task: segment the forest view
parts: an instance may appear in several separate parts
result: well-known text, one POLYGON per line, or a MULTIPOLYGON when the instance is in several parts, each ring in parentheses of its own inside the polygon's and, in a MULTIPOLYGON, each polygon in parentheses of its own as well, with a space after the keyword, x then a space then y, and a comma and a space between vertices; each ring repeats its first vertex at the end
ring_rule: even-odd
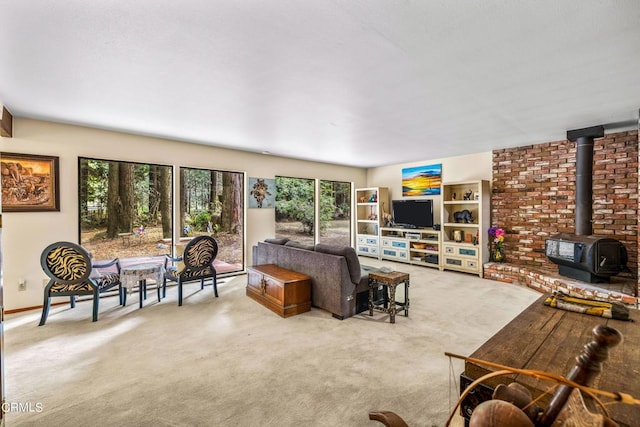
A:
MULTIPOLYGON (((276 236, 288 238, 309 244, 315 243, 314 227, 315 219, 315 180, 309 179, 285 177, 277 176, 276 181, 276 236)), ((318 241, 325 244, 342 245, 351 245, 350 220, 351 198, 351 183, 320 180, 319 232, 318 241)))
MULTIPOLYGON (((89 251, 95 260, 155 257, 171 253, 173 230, 172 166, 168 166, 81 158, 79 168, 80 243, 89 251)), ((200 169, 180 168, 180 234, 179 250, 192 237, 204 234, 212 235, 218 240, 219 250, 216 266, 219 272, 238 271, 243 269, 243 234, 242 214, 243 174, 200 169), (220 271, 220 262, 224 267, 220 271)))

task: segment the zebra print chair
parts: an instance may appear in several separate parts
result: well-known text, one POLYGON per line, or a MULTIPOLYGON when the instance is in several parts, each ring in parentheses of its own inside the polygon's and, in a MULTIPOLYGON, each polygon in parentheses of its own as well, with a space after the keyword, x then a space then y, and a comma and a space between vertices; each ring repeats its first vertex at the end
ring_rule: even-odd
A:
POLYGON ((218 297, 216 271, 213 264, 218 252, 218 246, 217 242, 213 237, 207 236, 199 236, 194 238, 186 245, 182 256, 175 258, 165 254, 165 272, 163 280, 163 297, 166 297, 166 286, 167 280, 177 282, 178 288, 178 302, 181 307, 183 300, 183 283, 198 280, 200 280, 200 290, 204 289, 204 283, 205 279, 211 278, 215 297, 218 297), (175 264, 182 260, 185 266, 179 270, 175 264))
POLYGON ((69 296, 71 308, 75 308, 75 297, 81 295, 93 295, 93 322, 98 320, 99 294, 118 286, 119 296, 121 306, 123 301, 123 296, 120 278, 120 266, 118 258, 102 264, 92 264, 89 253, 82 247, 74 243, 62 241, 54 243, 46 247, 41 255, 41 265, 45 273, 50 279, 44 290, 43 310, 39 326, 44 325, 47 319, 51 302, 51 297, 62 296, 69 296), (98 270, 107 268, 115 269, 115 272, 102 272, 98 270))

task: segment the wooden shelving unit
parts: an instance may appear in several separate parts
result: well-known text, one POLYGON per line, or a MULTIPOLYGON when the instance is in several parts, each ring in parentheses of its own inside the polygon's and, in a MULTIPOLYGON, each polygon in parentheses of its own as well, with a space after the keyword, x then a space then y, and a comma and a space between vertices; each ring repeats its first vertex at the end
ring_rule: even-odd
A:
POLYGON ((355 190, 356 196, 356 251, 358 255, 369 256, 378 258, 380 253, 379 242, 380 244, 379 231, 383 223, 382 215, 383 211, 389 212, 388 188, 384 187, 370 187, 368 188, 360 188, 355 190))
POLYGON ((381 258, 434 268, 440 268, 440 263, 441 233, 431 228, 423 229, 410 229, 389 227, 384 227, 380 229, 380 239, 381 243, 380 254, 381 258))
POLYGON ((489 180, 449 183, 443 184, 441 189, 442 203, 441 217, 442 225, 442 239, 441 264, 443 269, 460 271, 477 274, 481 277, 483 276, 483 266, 489 259, 489 253, 487 245, 487 233, 490 223, 490 197, 489 180))

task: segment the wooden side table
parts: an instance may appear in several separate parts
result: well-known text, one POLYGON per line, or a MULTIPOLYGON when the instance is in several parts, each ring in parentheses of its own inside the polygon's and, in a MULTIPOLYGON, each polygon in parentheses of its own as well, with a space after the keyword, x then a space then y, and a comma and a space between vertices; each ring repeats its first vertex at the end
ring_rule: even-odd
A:
POLYGON ((369 296, 368 301, 369 311, 369 315, 373 316, 373 309, 389 313, 390 317, 390 323, 395 323, 395 316, 397 312, 404 312, 404 316, 408 317, 410 303, 409 296, 409 287, 410 285, 409 274, 396 271, 386 273, 378 271, 369 273, 369 296), (389 299, 388 308, 374 303, 373 298, 374 288, 378 286, 387 286, 390 294, 389 299), (404 302, 396 301, 396 286, 404 282, 404 302))

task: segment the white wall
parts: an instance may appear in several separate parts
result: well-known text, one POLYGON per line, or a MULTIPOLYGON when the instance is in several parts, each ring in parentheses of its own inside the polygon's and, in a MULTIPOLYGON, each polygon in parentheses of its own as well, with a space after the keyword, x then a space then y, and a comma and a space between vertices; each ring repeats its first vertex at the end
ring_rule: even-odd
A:
MULTIPOLYGON (((382 186, 389 187, 391 199, 402 199, 401 176, 403 168, 442 163, 443 182, 491 179, 492 152, 450 158, 434 159, 374 168, 368 170, 278 157, 109 131, 26 119, 13 118, 13 138, 0 138, 0 151, 30 154, 60 156, 60 212, 11 212, 2 214, 2 241, 4 300, 5 311, 42 305, 42 281, 46 278, 39 264, 40 252, 50 243, 61 240, 78 241, 78 220, 77 173, 78 157, 89 157, 113 160, 156 163, 169 165, 245 172, 247 177, 273 178, 277 175, 353 182, 354 187, 382 186), (27 291, 18 291, 18 279, 26 279, 27 291)), ((275 234, 274 209, 247 209, 245 259, 247 265, 251 264, 251 245, 275 234)), ((436 208, 435 219, 439 223, 440 213, 436 208)), ((440 198, 435 196, 435 206, 439 206, 440 198)))
MULTIPOLYGON (((33 120, 14 118, 13 127, 13 138, 0 138, 0 151, 9 152, 58 156, 60 160, 60 212, 15 212, 3 213, 2 251, 3 261, 4 306, 6 310, 37 306, 42 305, 44 276, 39 261, 41 252, 50 243, 61 240, 78 241, 78 217, 77 174, 78 157, 90 157, 103 159, 154 163, 181 166, 246 172, 246 177, 273 178, 277 175, 353 182, 355 187, 367 186, 365 169, 288 159, 254 153, 218 148, 96 129, 33 120), (18 279, 26 279, 27 291, 18 291, 18 279)), ((245 262, 250 265, 251 247, 255 242, 275 235, 274 209, 247 209, 246 228, 245 262)))
MULTIPOLYGON (((403 198, 402 193, 402 169, 412 167, 435 164, 442 164, 442 182, 445 183, 478 180, 492 180, 492 152, 484 152, 476 154, 454 157, 437 159, 433 159, 368 169, 367 180, 368 186, 374 187, 379 186, 384 186, 389 188, 389 196, 390 200, 403 198)), ((440 218, 440 196, 426 196, 418 198, 429 198, 434 200, 434 223, 441 223, 440 218)))

